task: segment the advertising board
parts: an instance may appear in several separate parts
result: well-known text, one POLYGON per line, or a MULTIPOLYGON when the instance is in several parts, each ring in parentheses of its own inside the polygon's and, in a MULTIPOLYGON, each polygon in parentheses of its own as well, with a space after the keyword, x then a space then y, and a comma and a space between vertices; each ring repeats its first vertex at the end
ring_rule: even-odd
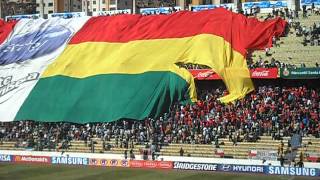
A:
POLYGON ((1 154, 0 155, 0 162, 12 162, 13 159, 11 155, 1 154))
POLYGON ((208 171, 217 171, 218 169, 218 164, 208 163, 202 163, 186 162, 174 162, 173 165, 173 169, 191 170, 208 171))
POLYGON ((265 168, 265 174, 278 175, 283 175, 300 176, 312 176, 310 177, 320 176, 320 173, 319 169, 313 168, 307 168, 293 167, 289 167, 273 166, 269 166, 265 168))
POLYGON ((54 156, 51 158, 52 164, 60 164, 77 165, 87 165, 89 164, 88 159, 89 158, 79 157, 62 156, 54 156))
POLYGON ((30 156, 32 155, 28 156, 18 155, 14 155, 13 157, 13 161, 16 162, 33 163, 51 164, 51 158, 46 156, 30 156))
POLYGON ((93 158, 89 158, 89 165, 92 166, 96 166, 113 167, 129 167, 129 161, 127 160, 110 159, 105 159, 93 158))
POLYGON ((165 169, 172 169, 173 165, 174 164, 170 161, 153 161, 137 160, 130 160, 129 165, 130 163, 130 167, 137 168, 148 168, 165 169))

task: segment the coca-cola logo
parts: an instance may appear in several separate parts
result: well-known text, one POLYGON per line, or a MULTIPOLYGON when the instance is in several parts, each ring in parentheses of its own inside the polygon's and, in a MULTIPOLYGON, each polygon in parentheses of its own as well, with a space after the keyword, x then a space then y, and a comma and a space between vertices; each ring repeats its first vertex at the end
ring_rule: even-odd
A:
POLYGON ((152 168, 156 168, 157 167, 157 163, 152 161, 146 161, 145 164, 146 167, 152 168))
POLYGON ((213 74, 213 73, 215 73, 210 70, 203 72, 199 72, 196 77, 197 78, 206 78, 213 74))
POLYGON ((159 162, 159 164, 160 168, 167 169, 168 167, 168 169, 172 168, 172 162, 159 162))
POLYGON ((130 166, 135 167, 143 167, 143 162, 139 161, 130 161, 130 166))
POLYGON ((264 70, 262 71, 254 71, 252 72, 252 76, 257 77, 268 77, 269 75, 269 71, 268 70, 264 70))

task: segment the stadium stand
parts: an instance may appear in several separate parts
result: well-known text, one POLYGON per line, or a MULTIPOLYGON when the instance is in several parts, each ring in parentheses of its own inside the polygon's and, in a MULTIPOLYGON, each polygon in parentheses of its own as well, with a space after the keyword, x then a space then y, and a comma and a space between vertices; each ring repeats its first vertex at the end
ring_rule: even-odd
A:
MULTIPOLYGON (((305 66, 312 67, 316 66, 319 62, 318 53, 320 52, 319 35, 320 22, 319 21, 319 14, 314 11, 308 11, 305 18, 300 12, 298 17, 287 16, 282 18, 286 18, 290 25, 290 30, 287 37, 282 37, 280 41, 275 41, 274 47, 267 52, 259 51, 255 51, 252 55, 252 59, 256 64, 256 66, 264 62, 270 63, 274 61, 281 62, 280 65, 282 66, 289 65, 293 65, 297 67, 305 66)), ((262 14, 257 14, 262 20, 268 15, 262 14)), ((287 13, 283 13, 284 15, 287 13)))
MULTIPOLYGON (((199 90, 199 102, 194 105, 174 105, 168 113, 158 119, 148 119, 139 122, 126 120, 110 123, 88 124, 84 125, 65 123, 41 123, 30 121, 0 123, 0 149, 13 150, 23 150, 28 149, 48 151, 77 152, 112 153, 121 154, 130 152, 129 158, 143 154, 147 151, 149 155, 205 157, 244 158, 252 158, 252 151, 277 151, 277 159, 285 155, 288 161, 317 161, 320 156, 320 126, 319 122, 320 116, 319 87, 295 86, 290 87, 273 85, 257 85, 255 92, 234 104, 222 105, 216 99, 227 92, 220 87, 212 89, 199 90), (302 138, 301 143, 299 138, 290 138, 295 135, 302 138)), ((274 41, 274 47, 267 52, 255 52, 249 59, 249 68, 260 67, 308 66, 312 67, 319 63, 320 44, 312 43, 309 38, 318 33, 320 28, 319 15, 309 12, 306 18, 290 18, 290 32, 288 36, 283 38, 278 42, 274 41), (301 29, 306 35, 299 35, 301 29), (309 31, 310 27, 318 32, 309 31)), ((198 65, 183 65, 188 68, 205 68, 198 65)), ((267 16, 259 14, 261 18, 267 16)))

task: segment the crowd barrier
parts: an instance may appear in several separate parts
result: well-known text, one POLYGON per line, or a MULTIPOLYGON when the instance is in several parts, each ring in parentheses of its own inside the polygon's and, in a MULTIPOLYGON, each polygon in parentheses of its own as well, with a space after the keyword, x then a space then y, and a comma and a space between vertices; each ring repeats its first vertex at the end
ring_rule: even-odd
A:
POLYGON ((257 173, 269 175, 280 175, 297 176, 301 176, 320 177, 320 169, 318 168, 285 167, 279 166, 246 165, 229 164, 207 163, 188 162, 176 161, 160 161, 138 160, 112 159, 97 158, 85 157, 79 157, 67 155, 53 156, 44 156, 22 155, 16 155, 0 154, 0 162, 22 163, 39 164, 52 164, 75 165, 109 167, 137 168, 165 169, 189 170, 200 171, 212 171, 223 172, 246 173, 257 173))

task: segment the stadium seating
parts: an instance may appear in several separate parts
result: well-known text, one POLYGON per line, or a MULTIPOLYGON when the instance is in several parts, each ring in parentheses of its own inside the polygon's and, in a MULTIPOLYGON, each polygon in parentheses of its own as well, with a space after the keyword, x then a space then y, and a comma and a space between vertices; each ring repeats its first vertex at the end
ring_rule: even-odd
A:
MULTIPOLYGON (((319 63, 319 58, 320 46, 311 46, 309 45, 305 46, 302 44, 303 40, 303 37, 296 37, 294 30, 291 28, 289 33, 287 37, 282 37, 278 43, 281 47, 275 47, 271 48, 270 54, 273 56, 266 56, 264 51, 255 51, 252 56, 254 61, 258 61, 261 56, 264 62, 266 60, 270 62, 272 58, 286 64, 292 64, 298 66, 302 63, 309 67, 314 67, 316 61, 319 63)), ((318 15, 311 14, 306 18, 299 18, 298 20, 302 26, 310 27, 315 23, 319 23, 319 19, 320 19, 318 15)), ((258 15, 265 17, 265 14, 258 15)))
MULTIPOLYGON (((217 148, 213 145, 195 144, 186 144, 178 143, 180 144, 173 143, 162 147, 159 155, 166 156, 180 156, 180 149, 182 148, 184 151, 184 156, 195 157, 217 158, 222 157, 226 157, 238 159, 247 159, 250 150, 269 150, 278 151, 278 147, 280 143, 280 140, 272 140, 270 136, 260 136, 261 139, 256 142, 252 143, 248 142, 238 142, 236 146, 226 138, 219 139, 221 144, 219 148, 217 148), (222 150, 224 155, 216 153, 218 149, 222 150)), ((299 160, 300 152, 303 152, 305 158, 309 153, 320 155, 320 142, 317 138, 313 137, 304 137, 302 141, 302 146, 298 150, 295 159, 297 163, 299 160)), ((106 153, 123 154, 125 150, 129 151, 131 149, 116 147, 115 139, 110 139, 112 140, 106 142, 111 144, 112 148, 106 151, 103 147, 103 141, 97 137, 92 140, 96 142, 94 150, 95 153, 106 153)), ((62 150, 68 152, 91 153, 91 148, 89 144, 82 141, 71 141, 68 149, 62 150)), ((16 142, 5 141, 0 144, 0 150, 25 150, 25 148, 19 147, 15 147, 16 142)), ((141 150, 144 149, 145 145, 134 145, 133 151, 135 155, 141 155, 141 150)), ((284 137, 283 139, 284 143, 291 138, 290 137, 284 137)), ((288 148, 286 142, 284 145, 284 149, 288 148)), ((43 149, 48 151, 50 149, 43 149)))

